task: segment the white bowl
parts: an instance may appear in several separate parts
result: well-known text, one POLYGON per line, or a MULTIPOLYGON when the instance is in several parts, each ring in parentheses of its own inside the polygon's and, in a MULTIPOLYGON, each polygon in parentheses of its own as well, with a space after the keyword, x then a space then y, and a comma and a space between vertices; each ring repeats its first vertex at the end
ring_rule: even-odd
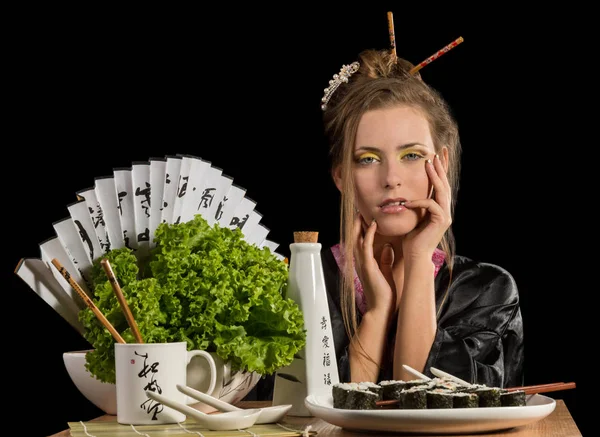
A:
MULTIPOLYGON (((229 362, 225 362, 215 352, 210 352, 215 364, 217 371, 215 387, 209 395, 222 401, 232 404, 239 402, 254 388, 260 379, 261 375, 255 372, 239 371, 232 371, 231 366, 229 362)), ((190 364, 187 369, 187 383, 186 385, 199 391, 206 393, 209 387, 209 368, 206 360, 196 356, 191 359, 190 364)), ((217 409, 206 404, 194 400, 190 406, 202 412, 207 413, 217 411, 217 409)))
MULTIPOLYGON (((89 351, 83 350, 62 353, 66 369, 71 379, 80 392, 90 401, 107 414, 116 415, 116 384, 102 382, 89 373, 85 367, 85 354, 89 351)), ((225 402, 234 404, 243 399, 256 385, 260 379, 260 374, 253 372, 231 372, 230 366, 214 353, 210 353, 216 363, 217 372, 215 388, 210 395, 225 402)), ((208 385, 207 375, 209 370, 206 360, 199 357, 193 357, 187 371, 187 385, 199 391, 206 392, 208 385)), ((207 413, 217 411, 214 407, 192 400, 190 406, 202 412, 207 413)))
POLYGON ((85 367, 86 360, 85 355, 88 351, 84 350, 81 351, 73 351, 63 353, 63 360, 67 371, 71 379, 80 392, 91 402, 107 414, 113 415, 117 415, 116 400, 116 388, 115 384, 102 382, 90 373, 85 367))

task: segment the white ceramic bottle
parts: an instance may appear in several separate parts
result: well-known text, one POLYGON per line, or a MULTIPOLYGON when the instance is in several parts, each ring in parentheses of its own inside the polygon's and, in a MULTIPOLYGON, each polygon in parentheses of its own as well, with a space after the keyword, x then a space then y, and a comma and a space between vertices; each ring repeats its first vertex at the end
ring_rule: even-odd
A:
POLYGON ((294 243, 290 244, 290 261, 287 297, 295 301, 303 312, 304 324, 307 333, 306 346, 297 355, 291 364, 280 369, 276 372, 274 384, 273 405, 292 404, 292 408, 287 414, 295 416, 312 416, 303 402, 308 395, 325 396, 331 394, 332 386, 339 382, 339 377, 324 276, 321 260, 321 244, 317 242, 318 232, 294 232, 294 243))

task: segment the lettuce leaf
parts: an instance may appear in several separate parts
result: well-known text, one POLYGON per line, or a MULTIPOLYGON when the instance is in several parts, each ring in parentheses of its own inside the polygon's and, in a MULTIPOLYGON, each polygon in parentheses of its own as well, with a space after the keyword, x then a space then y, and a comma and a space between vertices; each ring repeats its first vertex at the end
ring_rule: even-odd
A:
MULTIPOLYGON (((138 259, 133 251, 127 248, 113 249, 105 255, 111 264, 145 342, 149 343, 187 341, 188 349, 200 349, 215 352, 223 359, 231 361, 233 369, 253 371, 263 375, 274 373, 278 368, 291 364, 295 354, 305 346, 306 338, 303 315, 296 302, 285 297, 288 277, 288 265, 279 259, 266 247, 260 248, 245 241, 239 229, 222 228, 217 223, 211 227, 201 215, 197 215, 192 221, 176 224, 161 223, 155 232, 156 246, 147 259, 138 259)), ((87 355, 86 368, 97 378, 104 382, 115 382, 114 355, 114 338, 87 307, 79 313, 85 328, 84 336, 95 349, 87 355)), ((94 302, 127 342, 136 341, 98 259, 92 269, 94 302)))

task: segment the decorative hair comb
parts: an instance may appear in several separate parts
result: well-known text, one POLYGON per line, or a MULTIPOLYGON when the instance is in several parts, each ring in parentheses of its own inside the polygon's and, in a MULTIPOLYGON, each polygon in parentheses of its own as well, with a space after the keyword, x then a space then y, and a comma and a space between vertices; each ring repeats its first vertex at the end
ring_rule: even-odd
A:
MULTIPOLYGON (((324 89, 324 95, 321 100, 322 102, 321 109, 325 110, 330 99, 333 94, 342 83, 347 83, 352 74, 356 72, 360 66, 359 62, 354 62, 349 65, 343 65, 339 73, 334 75, 332 80, 329 81, 329 87, 324 89)), ((463 37, 459 37, 454 41, 441 49, 423 61, 412 68, 409 72, 411 76, 427 65, 464 41, 463 37)), ((397 60, 395 36, 392 11, 387 13, 388 21, 388 27, 390 42, 390 51, 393 58, 397 60)))
POLYGON ((343 65, 339 73, 338 74, 334 74, 333 79, 329 81, 329 87, 325 88, 321 106, 322 110, 325 110, 328 102, 335 91, 343 82, 347 83, 352 74, 356 72, 360 65, 358 62, 354 62, 349 65, 343 65))

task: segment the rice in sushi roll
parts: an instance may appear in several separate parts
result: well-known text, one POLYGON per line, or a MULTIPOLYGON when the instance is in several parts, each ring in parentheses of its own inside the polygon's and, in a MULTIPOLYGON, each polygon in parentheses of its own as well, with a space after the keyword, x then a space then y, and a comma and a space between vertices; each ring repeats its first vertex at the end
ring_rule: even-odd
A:
POLYGON ((382 394, 383 390, 381 386, 372 382, 366 381, 368 382, 361 382, 358 384, 359 388, 370 391, 376 394, 377 396, 377 401, 382 400, 382 394))
POLYGON ((412 380, 406 381, 405 385, 405 389, 411 388, 414 387, 433 388, 435 384, 435 382, 431 380, 419 379, 416 379, 412 380))
POLYGON ((444 377, 442 378, 435 378, 430 381, 433 383, 433 388, 445 389, 448 390, 457 391, 462 387, 466 387, 459 384, 448 378, 444 377))

